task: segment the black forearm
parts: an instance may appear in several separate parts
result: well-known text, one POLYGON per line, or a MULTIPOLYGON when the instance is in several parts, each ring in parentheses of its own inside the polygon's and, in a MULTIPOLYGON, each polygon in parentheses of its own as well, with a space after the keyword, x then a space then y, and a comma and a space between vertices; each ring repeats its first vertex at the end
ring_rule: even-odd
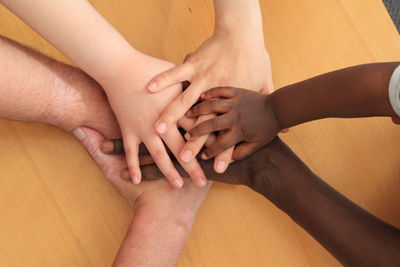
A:
POLYGON ((399 65, 398 61, 389 63, 381 63, 361 65, 340 70, 317 76, 307 80, 281 88, 271 95, 270 100, 281 127, 286 128, 306 122, 324 118, 336 117, 349 118, 379 116, 396 116, 390 104, 388 94, 388 87, 390 78, 394 70, 399 65))
POLYGON ((254 189, 262 194, 290 216, 293 220, 307 231, 344 265, 355 266, 400 266, 400 231, 394 227, 384 222, 358 206, 325 183, 308 169, 282 142, 276 142, 270 147, 269 156, 273 167, 267 168, 261 173, 264 182, 263 186, 254 189))

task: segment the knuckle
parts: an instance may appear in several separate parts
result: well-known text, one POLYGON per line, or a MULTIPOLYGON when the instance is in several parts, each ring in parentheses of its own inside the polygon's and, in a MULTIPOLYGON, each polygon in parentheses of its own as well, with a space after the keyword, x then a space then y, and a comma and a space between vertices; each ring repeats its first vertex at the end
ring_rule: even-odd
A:
POLYGON ((207 158, 209 158, 213 157, 213 153, 214 155, 212 148, 210 148, 206 150, 205 149, 204 153, 207 158))
POLYGON ((137 166, 133 164, 128 164, 127 166, 130 171, 136 171, 137 166))
POLYGON ((231 145, 230 146, 230 142, 223 140, 224 141, 220 141, 219 144, 218 149, 224 150, 228 149, 231 145))
POLYGON ((186 91, 187 92, 182 93, 181 97, 180 98, 181 103, 185 105, 185 106, 189 106, 193 105, 196 101, 196 97, 193 94, 186 91))
POLYGON ((178 175, 176 171, 174 170, 169 170, 164 173, 165 177, 168 177, 170 179, 175 179, 178 175))
POLYGON ((210 107, 213 109, 219 108, 218 107, 220 103, 219 104, 219 100, 215 99, 212 99, 211 101, 210 99, 210 107))
POLYGON ((94 143, 88 143, 87 145, 87 149, 89 153, 89 154, 94 155, 96 155, 99 150, 99 148, 96 143, 92 142, 94 143))
POLYGON ((162 150, 163 149, 155 149, 151 154, 152 157, 155 162, 156 160, 156 162, 161 160, 162 159, 164 154, 162 150))
POLYGON ((190 177, 196 178, 203 177, 204 175, 202 170, 197 168, 193 168, 195 169, 188 170, 187 172, 190 177))
POLYGON ((219 120, 217 119, 213 119, 211 123, 212 123, 211 126, 212 129, 214 130, 218 129, 218 128, 220 124, 219 120))

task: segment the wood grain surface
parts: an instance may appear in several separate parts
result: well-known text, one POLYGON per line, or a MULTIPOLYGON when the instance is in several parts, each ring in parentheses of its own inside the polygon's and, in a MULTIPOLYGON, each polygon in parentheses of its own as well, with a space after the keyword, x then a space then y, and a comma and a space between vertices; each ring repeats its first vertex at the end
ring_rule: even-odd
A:
MULTIPOLYGON (((70 135, 50 126, 0 120, 0 266, 110 266, 132 215, 132 209, 105 178, 77 141, 70 135)), ((371 62, 400 60, 400 38, 381 0, 262 0, 261 4, 264 18, 266 45, 271 55, 276 88, 326 72, 347 66, 371 62)), ((178 262, 178 266, 339 266, 338 262, 304 231, 270 203, 244 187, 215 184, 199 213, 189 240, 178 262)), ((360 205, 381 218, 400 227, 400 152, 400 129, 385 118, 343 120, 329 119, 310 123, 296 127, 282 137, 303 160, 328 183, 360 205)), ((135 47, 145 53, 178 63, 212 33, 214 16, 211 0, 91 0, 94 7, 135 47)), ((0 33, 59 60, 68 62, 65 57, 4 8, 0 6, 0 33)))

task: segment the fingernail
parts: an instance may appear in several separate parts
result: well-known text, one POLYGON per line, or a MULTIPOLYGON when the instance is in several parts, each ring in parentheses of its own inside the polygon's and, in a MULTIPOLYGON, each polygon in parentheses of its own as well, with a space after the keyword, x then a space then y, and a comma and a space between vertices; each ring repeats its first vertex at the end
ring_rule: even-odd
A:
POLYGON ((192 155, 193 155, 192 151, 188 150, 187 150, 185 151, 184 151, 182 155, 182 159, 184 162, 188 162, 192 159, 192 155))
POLYGON ((113 143, 109 141, 104 141, 106 142, 103 142, 100 146, 101 151, 104 153, 110 153, 112 152, 114 147, 113 143))
POLYGON ((83 141, 85 139, 86 135, 85 131, 83 130, 79 127, 77 128, 72 132, 78 140, 83 141))
POLYGON ((138 178, 135 174, 132 178, 133 183, 135 184, 139 184, 140 182, 139 178, 138 178))
POLYGON ((189 140, 191 136, 190 135, 188 132, 187 133, 186 132, 184 136, 186 140, 189 140))
POLYGON ((204 99, 205 95, 205 93, 202 93, 200 97, 200 98, 204 99))
POLYGON ((151 91, 155 91, 153 90, 157 88, 157 83, 155 82, 150 82, 152 83, 148 84, 147 88, 151 91))
POLYGON ((221 173, 223 173, 224 172, 227 165, 226 164, 224 161, 217 161, 216 166, 216 172, 221 173))
POLYGON ((183 181, 180 179, 175 179, 173 182, 174 187, 179 188, 181 188, 183 185, 183 181))
POLYGON ((202 152, 201 157, 203 160, 207 160, 207 157, 204 152, 203 154, 202 152))
POLYGON ((163 122, 161 122, 156 125, 156 129, 158 133, 162 134, 166 133, 167 129, 167 124, 163 122))
POLYGON ((206 184, 206 179, 205 178, 201 178, 197 180, 197 185, 201 187, 204 187, 206 184))

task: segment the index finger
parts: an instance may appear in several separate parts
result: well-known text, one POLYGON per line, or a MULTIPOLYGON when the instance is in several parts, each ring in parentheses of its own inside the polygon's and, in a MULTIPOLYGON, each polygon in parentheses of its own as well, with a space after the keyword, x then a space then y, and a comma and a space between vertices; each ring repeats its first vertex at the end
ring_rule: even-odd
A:
POLYGON ((161 137, 156 136, 144 142, 150 153, 154 161, 160 170, 166 178, 174 187, 179 188, 183 187, 183 180, 182 178, 174 166, 165 148, 163 143, 160 138, 161 137))
POLYGON ((204 83, 192 83, 192 85, 167 106, 161 115, 155 126, 158 133, 161 134, 165 134, 171 126, 176 123, 179 119, 183 117, 188 110, 194 105, 199 98, 201 94, 205 89, 204 83))
POLYGON ((206 185, 206 178, 204 173, 200 165, 196 159, 191 160, 188 162, 184 162, 180 157, 180 153, 185 142, 175 125, 166 134, 162 136, 163 139, 179 163, 184 169, 191 178, 198 186, 202 187, 206 185))

